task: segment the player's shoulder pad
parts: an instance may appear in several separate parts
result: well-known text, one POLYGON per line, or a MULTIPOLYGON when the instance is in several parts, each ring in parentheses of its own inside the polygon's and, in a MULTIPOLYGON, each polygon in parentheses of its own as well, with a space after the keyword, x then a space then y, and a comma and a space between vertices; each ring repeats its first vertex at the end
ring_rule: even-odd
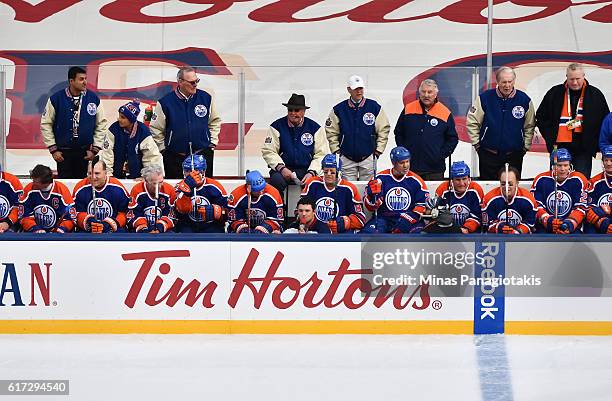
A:
POLYGON ((427 190, 427 186, 424 180, 417 174, 411 171, 410 170, 406 176, 409 177, 411 177, 420 183, 422 189, 427 190))
POLYGON ((443 196, 444 193, 449 191, 449 182, 447 181, 443 181, 445 182, 440 183, 436 189, 435 192, 436 196, 440 197, 443 196))
POLYGON ((541 179, 553 179, 554 181, 554 178, 551 171, 545 171, 539 174, 533 179, 531 187, 532 189, 535 188, 538 183, 541 179))
POLYGON ((283 205, 283 201, 281 196, 279 192, 276 188, 269 184, 266 184, 266 186, 263 191, 262 195, 266 195, 272 197, 276 203, 277 207, 283 205))
POLYGON ((65 205, 70 205, 74 203, 74 201, 69 189, 65 184, 57 180, 54 180, 54 182, 53 187, 51 192, 60 195, 65 205))
POLYGON ((502 197, 501 188, 499 187, 495 187, 485 194, 483 201, 485 205, 490 203, 495 199, 499 197, 502 197))
POLYGON ((228 204, 232 206, 236 206, 244 197, 248 195, 247 192, 246 185, 244 184, 235 188, 230 194, 228 198, 228 204))
POLYGON ((0 178, 1 178, 6 182, 7 182, 14 192, 19 192, 23 191, 23 186, 18 178, 14 175, 10 173, 6 172, 1 172, 0 178))
POLYGON ((583 188, 588 188, 589 184, 589 180, 580 172, 576 171, 572 171, 570 174, 569 178, 579 179, 581 181, 583 188))
POLYGON ((118 179, 112 176, 110 176, 108 181, 108 185, 116 186, 121 188, 126 195, 128 195, 127 189, 125 187, 118 179))
POLYGON ((220 191, 223 196, 227 196, 227 192, 223 186, 220 182, 214 179, 209 177, 205 177, 205 180, 204 185, 210 185, 215 187, 220 191))
POLYGON ((339 186, 348 188, 351 192, 353 196, 353 198, 360 198, 360 196, 357 187, 351 182, 345 179, 341 179, 338 185, 339 186))
POLYGON ((524 188, 519 186, 517 192, 515 196, 527 199, 535 208, 539 208, 539 205, 532 193, 528 190, 524 188))
POLYGON ((88 178, 84 178, 79 181, 78 181, 73 190, 73 197, 76 198, 78 193, 85 188, 86 189, 88 188, 91 192, 91 186, 89 182, 88 178))
MULTIPOLYGON (((132 188, 130 192, 130 195, 134 198, 135 198, 141 194, 141 193, 146 192, 145 185, 144 181, 139 181, 141 182, 137 182, 132 188)), ((165 182, 162 184, 166 184, 165 182)))
POLYGON ((24 202, 29 196, 33 189, 33 186, 32 181, 25 186, 22 194, 20 198, 20 202, 24 202))
POLYGON ((468 191, 470 191, 471 190, 476 192, 478 196, 480 201, 482 201, 484 198, 484 191, 482 187, 479 183, 472 180, 471 180, 469 185, 468 187, 468 191))
POLYGON ((383 175, 391 175, 391 169, 389 168, 390 169, 385 169, 381 171, 376 174, 377 177, 383 175))
POLYGON ((606 173, 604 172, 602 172, 598 174, 590 179, 590 183, 593 187, 595 185, 600 181, 605 180, 604 174, 606 173))

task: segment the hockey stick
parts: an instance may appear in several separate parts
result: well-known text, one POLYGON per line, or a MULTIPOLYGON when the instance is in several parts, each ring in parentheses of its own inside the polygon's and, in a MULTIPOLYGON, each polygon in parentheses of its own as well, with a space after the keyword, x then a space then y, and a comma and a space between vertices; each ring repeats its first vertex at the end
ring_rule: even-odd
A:
POLYGON ((91 164, 91 181, 92 193, 93 211, 94 219, 98 218, 97 214, 96 195, 96 191, 94 183, 94 168, 95 164, 99 162, 99 156, 97 155, 92 159, 91 164))
MULTIPOLYGON (((373 160, 373 174, 372 179, 376 179, 377 169, 376 145, 376 136, 372 134, 373 142, 373 149, 374 149, 372 154, 373 160)), ((375 208, 373 212, 375 225, 376 223, 377 225, 377 208, 375 208)), ((376 204, 376 197, 374 201, 376 204)))
POLYGON ((558 191, 557 169, 557 145, 553 146, 553 156, 553 178, 555 183, 554 196, 554 219, 558 219, 558 197, 557 199, 558 191))
POLYGON ((337 202, 337 189, 340 179, 339 158, 339 153, 335 153, 336 171, 336 184, 334 188, 333 199, 334 202, 333 207, 333 213, 330 220, 334 220, 338 217, 339 213, 337 202))
POLYGON ((505 220, 506 224, 509 224, 509 182, 508 184, 509 178, 508 176, 509 172, 509 164, 505 162, 505 174, 506 178, 505 183, 505 190, 506 194, 505 199, 505 220))
MULTIPOLYGON (((251 196, 251 185, 247 183, 246 185, 247 193, 247 219, 248 233, 251 233, 251 201, 252 203, 251 196)), ((246 174, 248 174, 250 170, 247 170, 246 174)))
POLYGON ((154 215, 155 220, 155 224, 157 224, 158 216, 159 198, 159 184, 157 181, 155 184, 155 217, 154 215))

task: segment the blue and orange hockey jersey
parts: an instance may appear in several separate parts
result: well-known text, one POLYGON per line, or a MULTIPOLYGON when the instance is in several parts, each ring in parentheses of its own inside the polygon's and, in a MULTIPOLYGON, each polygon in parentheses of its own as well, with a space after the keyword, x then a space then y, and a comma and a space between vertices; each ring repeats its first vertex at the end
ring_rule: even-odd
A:
POLYGON ((21 225, 24 231, 29 232, 33 232, 41 230, 48 232, 53 232, 60 228, 64 231, 68 232, 73 230, 75 225, 76 215, 73 198, 67 186, 54 179, 51 189, 48 193, 33 189, 33 184, 29 183, 24 189, 20 202, 21 225))
POLYGON ((470 233, 474 233, 480 230, 482 215, 482 202, 484 198, 484 193, 481 186, 477 183, 473 181, 470 182, 465 192, 459 196, 452 189, 449 189, 449 182, 447 181, 440 184, 436 190, 436 196, 444 200, 444 204, 449 205, 450 211, 453 217, 454 223, 459 227, 466 228, 470 233))
POLYGON ((9 228, 17 223, 19 218, 19 199, 24 191, 21 183, 17 177, 9 173, 0 171, 0 223, 8 223, 9 228))
POLYGON ((97 220, 102 221, 109 218, 114 220, 118 228, 125 228, 127 221, 127 216, 128 206, 131 199, 122 183, 117 179, 113 177, 108 177, 105 185, 100 190, 96 189, 95 204, 93 199, 92 188, 88 178, 84 178, 77 183, 74 189, 75 208, 77 212, 77 226, 79 230, 89 231, 88 220, 94 218, 97 220))
POLYGON ((484 198, 483 205, 483 211, 486 215, 488 223, 488 232, 495 233, 501 232, 500 227, 502 223, 507 223, 524 234, 528 234, 534 231, 537 209, 538 211, 538 204, 531 193, 527 189, 520 187, 517 188, 517 192, 508 204, 506 217, 506 202, 500 187, 496 187, 487 193, 484 198))
POLYGON ((246 185, 242 185, 233 190, 230 195, 228 201, 230 226, 228 231, 235 232, 241 226, 250 223, 250 230, 264 223, 270 225, 274 231, 282 231, 282 224, 284 217, 283 202, 278 190, 269 184, 266 184, 260 195, 255 199, 251 200, 250 209, 250 219, 248 218, 249 200, 246 185))
POLYGON ((204 221, 202 215, 198 211, 199 208, 209 205, 217 205, 224 209, 227 208, 227 193, 224 187, 216 180, 208 177, 204 177, 202 185, 195 189, 194 194, 189 195, 177 190, 177 196, 175 204, 177 227, 177 231, 185 231, 185 230, 197 232, 224 232, 222 220, 204 221))
POLYGON ((166 228, 166 232, 174 229, 174 207, 176 199, 176 193, 174 187, 168 183, 164 182, 159 186, 159 193, 157 201, 154 195, 149 194, 143 181, 141 181, 134 186, 131 191, 131 200, 128 213, 128 224, 131 229, 136 232, 140 231, 145 228, 152 228, 158 223, 163 224, 166 228))
POLYGON ((312 177, 307 182, 301 194, 303 196, 308 196, 313 199, 316 205, 315 211, 316 217, 320 222, 327 222, 338 217, 343 216, 349 217, 350 223, 349 230, 359 230, 364 227, 365 219, 362 205, 361 198, 355 185, 342 178, 335 189, 329 190, 326 186, 323 177, 312 177))
POLYGON ((393 219, 399 218, 401 214, 406 213, 418 221, 426 209, 426 201, 429 196, 429 192, 425 183, 420 176, 410 171, 404 176, 398 179, 394 177, 390 169, 386 169, 377 174, 376 178, 381 180, 382 184, 382 192, 376 201, 369 199, 367 195, 364 198, 364 203, 366 208, 371 211, 378 209, 378 217, 393 219))
MULTIPOLYGON (((605 172, 602 172, 591 178, 589 183, 590 183, 588 191, 588 208, 607 206, 612 206, 612 176, 605 175, 605 172)), ((602 230, 589 223, 585 223, 584 227, 584 231, 588 233, 593 233, 602 232, 602 230)), ((612 218, 609 214, 606 218, 612 218)))

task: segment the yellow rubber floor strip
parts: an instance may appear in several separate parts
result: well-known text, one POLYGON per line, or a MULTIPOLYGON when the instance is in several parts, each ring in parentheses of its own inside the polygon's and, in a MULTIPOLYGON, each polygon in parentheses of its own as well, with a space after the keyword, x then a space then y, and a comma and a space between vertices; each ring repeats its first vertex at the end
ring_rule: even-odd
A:
POLYGON ((518 321, 505 321, 505 334, 544 335, 612 335, 612 322, 608 321, 518 321))

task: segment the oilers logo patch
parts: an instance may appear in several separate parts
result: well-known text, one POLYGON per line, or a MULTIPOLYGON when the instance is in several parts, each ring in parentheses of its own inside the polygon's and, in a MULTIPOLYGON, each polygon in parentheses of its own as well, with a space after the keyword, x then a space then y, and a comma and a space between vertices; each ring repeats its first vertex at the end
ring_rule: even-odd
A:
POLYGON ((598 199, 597 205, 601 207, 603 205, 612 205, 612 193, 607 193, 609 194, 605 194, 598 199))
POLYGON ((0 220, 5 219, 8 215, 11 208, 11 206, 9 201, 5 196, 1 195, 0 196, 0 220))
POLYGON ((158 219, 162 217, 162 212, 161 208, 158 207, 156 212, 156 208, 154 205, 148 207, 144 209, 144 216, 146 219, 148 227, 149 226, 153 226, 156 222, 158 219))
POLYGON ((498 221, 508 223, 514 227, 517 227, 522 222, 522 218, 519 213, 515 210, 511 209, 508 209, 508 219, 506 222, 506 212, 507 211, 503 210, 499 213, 497 217, 498 221))
POLYGON ((319 221, 326 222, 337 217, 338 213, 336 209, 334 200, 329 197, 322 197, 316 201, 316 205, 315 212, 316 216, 319 221))
POLYGON ((251 208, 250 218, 251 226, 252 227, 254 227, 263 223, 266 218, 266 212, 258 208, 251 208))
POLYGON ((94 200, 90 201, 87 207, 87 213, 95 216, 96 220, 102 220, 108 217, 112 217, 113 213, 113 209, 112 206, 108 200, 104 198, 97 198, 94 200), (95 214, 94 211, 94 201, 95 203, 95 214))
POLYGON ((411 203, 411 196, 407 189, 400 187, 395 187, 388 191, 385 197, 385 203, 388 209, 392 211, 403 211, 407 209, 411 203))
POLYGON ((373 125, 375 122, 375 117, 373 113, 372 113, 369 112, 364 114, 363 119, 364 124, 368 125, 369 126, 373 125))
POLYGON ((556 203, 555 201, 555 195, 554 191, 549 194, 546 200, 546 208, 549 213, 554 214, 555 210, 556 209, 559 216, 566 216, 571 210, 572 204, 572 200, 570 196, 567 192, 558 190, 557 194, 556 203), (555 208, 555 203, 557 204, 555 208))
POLYGON ((45 229, 51 228, 55 225, 57 217, 55 209, 47 205, 39 205, 34 208, 34 214, 35 220, 37 225, 45 229))
POLYGON ((192 221, 197 222, 202 222, 203 220, 202 216, 197 210, 201 207, 205 206, 210 205, 209 199, 199 195, 195 195, 197 196, 193 196, 191 200, 192 208, 188 216, 192 221))
POLYGON ((314 138, 312 134, 310 133, 303 133, 301 136, 301 141, 304 146, 310 146, 313 144, 314 140, 314 138))
POLYGON ((433 127, 436 127, 437 126, 439 122, 436 118, 432 118, 430 121, 430 125, 433 127))
POLYGON ((206 116, 208 111, 206 107, 207 106, 201 105, 203 104, 199 104, 195 106, 194 111, 196 115, 197 116, 201 118, 205 117, 206 116))
POLYGON ((332 126, 332 122, 331 118, 327 118, 325 125, 326 127, 330 127, 332 126))
POLYGON ((519 119, 523 118, 525 115, 525 109, 521 106, 515 106, 512 110, 512 116, 513 114, 514 118, 519 119))
POLYGON ((107 137, 105 137, 105 139, 103 143, 103 148, 106 150, 108 150, 110 146, 110 143, 107 137))
POLYGON ((470 214, 469 208, 465 205, 460 203, 456 203, 450 207, 450 211, 453 217, 454 222, 459 226, 463 225, 470 214))
POLYGON ((89 103, 86 108, 89 115, 93 116, 96 115, 97 111, 97 107, 95 103, 89 103))

